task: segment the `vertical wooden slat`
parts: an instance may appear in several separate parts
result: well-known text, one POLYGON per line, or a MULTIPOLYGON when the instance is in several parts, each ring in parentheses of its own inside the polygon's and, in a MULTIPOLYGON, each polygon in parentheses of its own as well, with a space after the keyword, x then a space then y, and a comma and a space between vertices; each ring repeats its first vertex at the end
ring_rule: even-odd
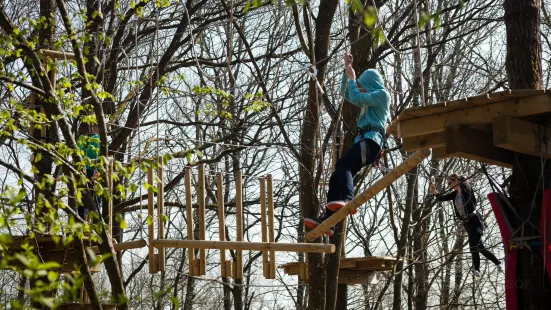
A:
MULTIPOLYGON (((205 183, 204 164, 199 164, 199 178, 198 207, 199 235, 199 240, 205 240, 206 235, 205 218, 205 183)), ((200 249, 199 254, 200 263, 199 264, 199 275, 206 275, 206 249, 200 249)))
POLYGON ((154 263, 155 249, 152 245, 154 238, 155 229, 154 222, 154 194, 152 190, 153 186, 153 167, 148 167, 148 183, 151 187, 148 191, 148 239, 149 261, 149 273, 155 273, 157 268, 155 268, 156 266, 154 263))
MULTIPOLYGON (((187 240, 194 240, 194 232, 193 209, 192 201, 191 184, 191 168, 186 166, 185 171, 185 184, 186 206, 187 228, 187 240)), ((189 274, 193 276, 197 276, 199 274, 195 274, 195 256, 194 249, 190 248, 188 250, 188 256, 189 274)))
MULTIPOLYGON (((268 207, 268 236, 269 242, 275 242, 274 215, 274 210, 273 187, 273 182, 272 175, 268 175, 267 180, 268 207)), ((275 251, 269 251, 269 279, 275 279, 276 268, 275 251)))
MULTIPOLYGON (((164 206, 164 169, 162 164, 159 164, 158 171, 157 192, 158 190, 157 197, 157 202, 158 224, 158 239, 164 239, 164 234, 165 224, 164 217, 165 219, 164 206)), ((158 256, 159 264, 159 271, 164 272, 166 269, 166 258, 165 260, 166 248, 159 248, 158 250, 159 258, 158 256)))
MULTIPOLYGON (((225 220, 223 186, 223 177, 221 172, 217 172, 217 197, 219 224, 219 241, 226 241, 225 234, 225 220)), ((226 254, 225 249, 220 249, 220 258, 221 274, 223 278, 228 276, 227 272, 226 263, 226 254)))
POLYGON ((108 194, 108 221, 109 233, 109 237, 112 238, 113 216, 113 163, 114 159, 110 158, 109 160, 107 172, 108 194))
MULTIPOLYGON (((261 232, 262 242, 267 242, 267 222, 266 215, 267 217, 266 210, 266 181, 264 177, 260 177, 260 190, 261 224, 261 232)), ((265 278, 269 278, 268 254, 268 251, 262 251, 263 269, 263 274, 265 278)))
MULTIPOLYGON (((236 226, 236 241, 243 241, 243 215, 242 192, 242 173, 239 169, 236 174, 236 226)), ((234 276, 237 280, 243 278, 243 261, 242 250, 236 250, 236 260, 234 276)))

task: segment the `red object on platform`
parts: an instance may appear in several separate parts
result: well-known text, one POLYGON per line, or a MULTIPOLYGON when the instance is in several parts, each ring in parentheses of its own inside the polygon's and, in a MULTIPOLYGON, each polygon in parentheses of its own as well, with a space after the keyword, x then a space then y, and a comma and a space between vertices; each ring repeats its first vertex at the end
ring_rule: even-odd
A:
MULTIPOLYGON (((506 309, 511 310, 518 310, 517 278, 517 267, 518 251, 507 251, 505 266, 505 285, 506 305, 506 309)), ((500 230, 501 235, 506 248, 508 249, 508 245, 507 243, 512 236, 512 231, 499 198, 496 193, 489 193, 488 197, 500 230)))
POLYGON ((542 207, 540 221, 540 230, 543 232, 542 241, 545 245, 541 247, 541 254, 545 260, 545 264, 549 280, 551 281, 551 239, 550 241, 551 231, 551 188, 549 188, 544 190, 542 202, 542 207))

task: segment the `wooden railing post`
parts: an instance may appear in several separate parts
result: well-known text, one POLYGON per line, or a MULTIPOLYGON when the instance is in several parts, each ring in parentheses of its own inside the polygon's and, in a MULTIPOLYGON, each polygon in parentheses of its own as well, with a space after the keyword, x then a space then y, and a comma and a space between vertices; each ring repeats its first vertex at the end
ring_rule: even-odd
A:
MULTIPOLYGON (((199 164, 199 177, 198 183, 199 187, 198 198, 198 213, 199 235, 199 240, 206 240, 205 206, 205 173, 204 164, 199 164)), ((199 275, 206 275, 206 249, 200 249, 199 254, 199 275)))
MULTIPOLYGON (((261 229, 261 237, 263 243, 268 242, 267 229, 267 221, 266 216, 267 218, 266 201, 266 180, 263 176, 260 179, 260 195, 261 229)), ((262 251, 263 271, 264 278, 268 279, 270 275, 269 272, 269 266, 268 251, 262 251)))
MULTIPOLYGON (((268 241, 271 243, 275 242, 274 214, 274 210, 273 187, 273 182, 272 175, 267 175, 267 183, 268 205, 268 241)), ((276 270, 276 266, 275 251, 269 251, 269 279, 275 279, 276 270)))
POLYGON ((148 239, 149 261, 149 272, 152 274, 157 272, 157 269, 155 253, 155 249, 153 245, 155 231, 154 218, 154 199, 153 186, 154 182, 153 177, 153 168, 151 165, 148 169, 148 176, 147 178, 149 186, 148 193, 148 221, 147 219, 148 227, 148 239))
MULTIPOLYGON (((185 171, 185 186, 186 206, 187 228, 187 240, 194 240, 194 226, 192 197, 191 188, 191 168, 186 166, 185 171)), ((196 267, 195 252, 193 248, 188 248, 188 257, 189 273, 191 276, 195 276, 199 275, 198 271, 196 267)))
MULTIPOLYGON (((226 241, 225 226, 225 215, 224 204, 223 181, 223 177, 221 172, 218 172, 216 176, 217 176, 217 197, 219 224, 219 237, 220 241, 226 241)), ((220 249, 220 257, 221 277, 228 277, 232 273, 228 274, 226 266, 227 266, 226 261, 226 254, 225 249, 220 249)))
MULTIPOLYGON (((236 241, 243 241, 243 215, 242 192, 242 173, 240 169, 236 174, 236 178, 235 182, 236 186, 236 232, 236 241)), ((235 273, 234 278, 239 279, 243 278, 243 261, 242 250, 236 250, 236 263, 234 267, 235 273)))
MULTIPOLYGON (((158 239, 164 239, 165 220, 164 205, 164 170, 163 166, 161 162, 159 162, 158 172, 157 189, 157 203, 158 229, 158 239)), ((159 271, 164 272, 166 269, 166 253, 165 249, 158 249, 158 261, 159 271)))

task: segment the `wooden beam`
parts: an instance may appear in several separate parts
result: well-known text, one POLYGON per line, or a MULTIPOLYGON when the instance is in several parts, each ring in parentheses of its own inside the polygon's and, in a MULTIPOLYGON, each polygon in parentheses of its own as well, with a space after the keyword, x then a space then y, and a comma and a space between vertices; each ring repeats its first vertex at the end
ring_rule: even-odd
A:
POLYGON ((109 238, 112 238, 113 216, 113 164, 114 160, 113 158, 109 158, 109 162, 107 171, 107 175, 108 197, 108 213, 108 222, 109 234, 109 238))
POLYGON ((305 240, 310 242, 317 239, 324 234, 324 232, 334 226, 345 218, 352 212, 358 208, 382 190, 387 187, 404 174, 410 170, 431 154, 430 148, 417 152, 412 155, 393 170, 385 175, 366 190, 357 196, 338 211, 332 215, 305 236, 305 240))
MULTIPOLYGON (((267 218, 266 209, 266 180, 263 176, 260 179, 260 202, 261 224, 261 239, 264 243, 268 241, 267 232, 267 221, 266 216, 267 218)), ((268 253, 265 249, 262 253, 263 276, 267 279, 269 278, 269 264, 268 253)))
MULTIPOLYGON (((223 177, 221 172, 218 172, 216 176, 217 176, 217 197, 218 211, 219 233, 219 241, 226 241, 225 228, 225 214, 224 205, 223 182, 223 177)), ((220 257, 221 277, 228 277, 226 266, 226 256, 225 249, 220 249, 220 257)))
MULTIPOLYGON (((194 240, 194 227, 193 208, 191 188, 191 168, 186 166, 185 171, 185 192, 186 200, 187 234, 187 240, 194 240)), ((195 263, 195 251, 191 247, 188 251, 188 271, 191 276, 196 276, 200 275, 196 272, 195 263)))
POLYGON ((404 151, 411 152, 420 150, 428 148, 433 148, 444 147, 446 143, 446 138, 444 132, 436 132, 438 133, 433 133, 426 135, 404 138, 402 140, 402 150, 404 151))
MULTIPOLYGON (((205 175, 204 164, 199 164, 199 170, 198 177, 199 179, 198 184, 199 188, 198 195, 198 213, 199 235, 199 240, 205 240, 206 235, 206 231, 205 202, 205 175)), ((206 275, 206 253, 205 249, 200 249, 199 254, 199 275, 206 275)))
MULTIPOLYGON (((157 204, 158 226, 158 234, 157 239, 164 239, 165 220, 164 205, 164 169, 162 163, 159 162, 159 166, 157 170, 158 175, 157 186, 157 204)), ((158 253, 159 257, 158 256, 159 262, 158 260, 159 266, 159 271, 163 272, 166 271, 166 254, 165 249, 159 249, 158 253)))
POLYGON ((449 112, 437 114, 405 120, 398 122, 398 134, 403 138, 424 135, 432 133, 445 131, 445 127, 454 124, 487 124, 491 123, 493 118, 505 115, 517 117, 546 113, 551 112, 551 99, 547 94, 543 94, 519 99, 512 99, 485 105, 475 106, 463 109, 460 109, 449 112))
POLYGON ((152 246, 159 248, 185 248, 208 249, 244 250, 255 251, 268 251, 272 250, 282 252, 298 252, 321 253, 334 253, 335 249, 335 244, 309 243, 282 243, 276 242, 272 243, 266 242, 230 241, 190 240, 175 240, 163 239, 161 240, 154 240, 152 246))
POLYGON ((119 243, 113 245, 115 251, 117 252, 125 250, 136 249, 145 247, 147 244, 146 240, 142 239, 138 240, 132 241, 130 241, 119 243))
MULTIPOLYGON (((272 176, 270 173, 267 177, 267 184, 268 206, 268 241, 272 243, 275 242, 275 237, 274 230, 275 232, 274 221, 274 209, 273 186, 273 181, 272 176)), ((275 251, 269 251, 269 279, 276 279, 276 264, 275 251)))
POLYGON ((53 58, 51 59, 55 59, 66 60, 64 59, 71 60, 75 60, 76 58, 74 53, 69 53, 61 51, 57 51, 45 49, 41 49, 40 52, 41 52, 43 56, 53 58))
POLYGON ((551 138, 551 128, 541 125, 522 120, 508 116, 503 116, 494 119, 492 123, 493 133, 493 144, 497 147, 520 153, 539 157, 543 156, 551 160, 551 147, 547 150, 545 143, 545 139, 551 138))
MULTIPOLYGON (((236 174, 235 187, 236 185, 236 241, 243 241, 243 210, 242 195, 243 191, 242 186, 242 173, 239 169, 236 174)), ((236 250, 236 263, 234 268, 235 272, 234 279, 239 279, 243 278, 243 256, 241 250, 236 250)))
POLYGON ((379 283, 375 271, 371 271, 349 270, 339 270, 339 284, 358 285, 373 285, 379 283))
POLYGON ((153 240, 155 239, 154 232, 155 234, 154 219, 154 202, 153 183, 154 185, 153 176, 153 168, 151 165, 148 169, 148 183, 150 187, 148 191, 148 232, 149 268, 150 275, 156 272, 157 267, 154 263, 155 248, 151 245, 153 240))
POLYGON ((436 155, 435 159, 441 158, 458 157, 473 160, 503 167, 510 168, 513 166, 514 156, 513 152, 493 146, 493 138, 491 133, 471 128, 465 125, 454 125, 446 127, 445 136, 446 134, 446 142, 445 151, 436 155))

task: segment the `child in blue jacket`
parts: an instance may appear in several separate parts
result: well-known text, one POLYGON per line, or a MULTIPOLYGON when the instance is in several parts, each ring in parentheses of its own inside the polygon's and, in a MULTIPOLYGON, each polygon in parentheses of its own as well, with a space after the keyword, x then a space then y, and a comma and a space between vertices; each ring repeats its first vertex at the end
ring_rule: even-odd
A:
MULTIPOLYGON (((324 215, 320 218, 305 218, 304 223, 306 227, 313 229, 330 216, 341 208, 349 201, 354 198, 354 192, 353 177, 359 172, 361 168, 376 161, 384 143, 386 122, 390 115, 390 94, 384 87, 384 82, 379 72, 374 69, 369 69, 363 72, 357 80, 352 64, 352 56, 348 54, 345 57, 345 71, 341 86, 341 93, 347 101, 361 108, 357 126, 358 136, 355 137, 353 146, 338 160, 329 181, 329 190, 327 196, 327 205, 324 215)), ((324 233, 329 236, 333 236, 333 230, 324 233)))
MULTIPOLYGON (((98 159, 100 143, 99 133, 99 129, 97 125, 93 124, 88 126, 91 136, 83 136, 79 139, 78 144, 80 150, 84 152, 84 156, 94 161, 98 159)), ((98 204, 98 208, 101 208, 102 199, 96 195, 96 194, 93 190, 93 180, 95 180, 97 176, 98 172, 96 168, 88 165, 86 165, 86 177, 90 180, 90 184, 89 184, 92 189, 94 198, 95 198, 98 204)), ((87 213, 88 209, 84 206, 79 206, 77 211, 79 216, 83 219, 86 220, 87 213)))

